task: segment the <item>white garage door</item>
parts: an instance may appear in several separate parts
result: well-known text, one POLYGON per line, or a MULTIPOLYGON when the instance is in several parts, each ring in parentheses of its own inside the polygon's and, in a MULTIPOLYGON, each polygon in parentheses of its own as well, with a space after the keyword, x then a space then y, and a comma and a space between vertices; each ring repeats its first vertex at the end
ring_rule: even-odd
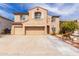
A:
POLYGON ((26 35, 34 35, 45 34, 45 29, 44 31, 45 27, 26 27, 26 35))

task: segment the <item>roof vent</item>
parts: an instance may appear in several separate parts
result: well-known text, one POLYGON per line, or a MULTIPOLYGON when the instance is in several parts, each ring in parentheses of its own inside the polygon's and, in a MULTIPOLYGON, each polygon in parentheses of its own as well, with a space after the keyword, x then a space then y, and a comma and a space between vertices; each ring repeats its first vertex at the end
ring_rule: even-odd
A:
POLYGON ((36 9, 39 10, 39 8, 36 9))

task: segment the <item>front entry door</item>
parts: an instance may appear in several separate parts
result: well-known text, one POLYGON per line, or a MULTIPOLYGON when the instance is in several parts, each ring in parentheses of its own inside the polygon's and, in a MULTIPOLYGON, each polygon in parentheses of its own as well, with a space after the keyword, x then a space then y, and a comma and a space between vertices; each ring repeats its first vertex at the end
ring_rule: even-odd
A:
POLYGON ((47 34, 49 34, 49 26, 47 26, 47 34))

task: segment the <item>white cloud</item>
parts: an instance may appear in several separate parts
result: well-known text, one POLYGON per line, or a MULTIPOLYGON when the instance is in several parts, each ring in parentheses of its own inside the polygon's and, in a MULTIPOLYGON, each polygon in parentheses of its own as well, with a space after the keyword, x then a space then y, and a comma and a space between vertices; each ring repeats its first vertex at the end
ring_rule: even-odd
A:
POLYGON ((6 9, 4 10, 8 9, 6 8, 12 9, 16 11, 19 11, 15 8, 14 8, 11 6, 5 3, 0 3, 0 6, 6 9))
MULTIPOLYGON (((75 3, 77 4, 73 4, 73 6, 71 5, 64 6, 64 3, 58 3, 53 6, 53 4, 51 4, 51 6, 47 4, 41 3, 36 3, 38 4, 34 3, 36 4, 26 5, 28 4, 23 4, 23 6, 26 10, 26 8, 31 8, 37 6, 43 7, 44 8, 51 12, 52 12, 52 15, 54 13, 58 15, 64 16, 63 19, 64 17, 68 18, 70 16, 72 18, 71 14, 72 15, 73 14, 77 14, 79 11, 79 4, 75 3), (65 8, 60 8, 63 7, 65 8), (56 5, 56 6, 55 7, 55 5, 56 5), (67 8, 67 6, 68 6, 68 7, 67 8)), ((13 8, 13 7, 7 4, 0 3, 0 7, 1 5, 4 9, 5 10, 0 9, 0 15, 1 15, 8 18, 12 18, 13 16, 14 15, 8 12, 9 11, 6 12, 7 7, 8 8, 13 10, 20 11, 16 8, 13 8)), ((75 17, 73 17, 73 18, 77 18, 75 17)), ((21 3, 21 5, 22 5, 22 4, 21 3)), ((77 17, 78 18, 78 15, 77 17)))
MULTIPOLYGON (((69 9, 70 8, 65 8, 60 10, 60 8, 59 10, 60 6, 64 5, 62 4, 59 4, 58 8, 57 6, 55 7, 50 7, 49 5, 45 4, 34 4, 35 6, 39 6, 44 8, 54 13, 61 15, 69 15, 75 13, 77 11, 78 11, 79 4, 75 4, 69 9)), ((64 6, 64 7, 65 7, 66 6, 64 6)))

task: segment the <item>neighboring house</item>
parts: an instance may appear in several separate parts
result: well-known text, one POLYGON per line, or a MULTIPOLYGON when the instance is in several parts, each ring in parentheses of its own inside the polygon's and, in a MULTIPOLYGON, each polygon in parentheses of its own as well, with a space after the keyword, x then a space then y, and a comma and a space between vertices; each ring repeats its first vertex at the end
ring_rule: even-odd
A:
POLYGON ((0 33, 2 33, 4 29, 9 28, 7 29, 11 29, 11 26, 13 21, 10 20, 1 16, 0 17, 0 33))
POLYGON ((14 13, 15 15, 14 23, 12 25, 11 34, 25 34, 23 35, 34 34, 32 35, 37 34, 35 35, 40 34, 51 34, 55 32, 55 33, 59 33, 60 28, 59 27, 59 20, 60 20, 59 16, 52 16, 48 15, 48 11, 45 9, 40 7, 36 7, 31 9, 30 9, 28 13, 14 13))

